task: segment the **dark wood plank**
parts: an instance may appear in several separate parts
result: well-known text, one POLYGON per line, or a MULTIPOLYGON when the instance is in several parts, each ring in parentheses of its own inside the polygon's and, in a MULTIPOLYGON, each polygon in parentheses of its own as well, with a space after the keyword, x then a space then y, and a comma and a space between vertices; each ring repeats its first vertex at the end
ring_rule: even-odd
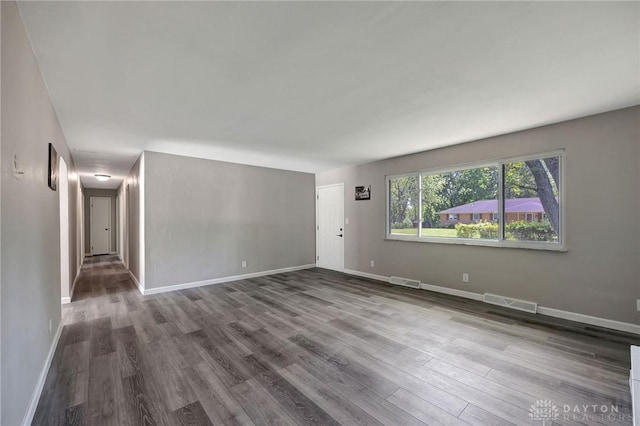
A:
POLYGON ((113 338, 111 318, 108 317, 97 319, 89 322, 91 345, 91 353, 92 357, 97 357, 114 352, 115 350, 115 346, 113 338))
POLYGON ((144 389, 145 387, 143 378, 140 375, 136 374, 122 379, 123 389, 125 397, 126 405, 130 418, 134 420, 135 424, 146 426, 156 425, 157 424, 152 415, 151 410, 146 397, 144 389))
POLYGON ((65 411, 64 420, 64 424, 68 426, 78 426, 88 424, 90 423, 86 421, 86 404, 80 404, 75 406, 67 408, 65 411))
POLYGON ((183 426, 213 426, 213 424, 199 402, 195 402, 180 408, 175 411, 174 414, 179 424, 183 426))

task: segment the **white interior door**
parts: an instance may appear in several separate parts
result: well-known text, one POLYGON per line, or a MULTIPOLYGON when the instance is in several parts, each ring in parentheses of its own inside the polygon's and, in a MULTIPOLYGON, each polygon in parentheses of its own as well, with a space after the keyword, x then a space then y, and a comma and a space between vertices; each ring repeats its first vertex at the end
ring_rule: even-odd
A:
POLYGON ((90 197, 90 212, 91 248, 91 255, 107 254, 111 252, 110 248, 111 232, 110 228, 111 224, 111 199, 108 197, 90 197))
POLYGON ((327 186, 317 188, 317 244, 318 248, 317 259, 317 264, 319 267, 341 271, 344 269, 344 184, 327 186))

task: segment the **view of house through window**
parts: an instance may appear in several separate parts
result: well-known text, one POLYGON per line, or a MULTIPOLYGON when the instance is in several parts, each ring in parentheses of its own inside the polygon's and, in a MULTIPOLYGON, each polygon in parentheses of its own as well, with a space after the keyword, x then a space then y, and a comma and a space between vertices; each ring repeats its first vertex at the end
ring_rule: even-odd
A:
POLYGON ((415 173, 388 179, 389 211, 388 234, 426 239, 441 238, 487 240, 512 242, 527 241, 558 243, 560 232, 560 171, 562 156, 556 155, 509 162, 498 162, 493 165, 435 173, 415 173))
MULTIPOLYGON (((468 234, 465 224, 475 224, 492 222, 491 214, 497 211, 498 167, 484 167, 434 174, 422 173, 422 230, 421 237, 472 238, 476 236, 468 234)), ((498 238, 496 234, 493 238, 498 238)))

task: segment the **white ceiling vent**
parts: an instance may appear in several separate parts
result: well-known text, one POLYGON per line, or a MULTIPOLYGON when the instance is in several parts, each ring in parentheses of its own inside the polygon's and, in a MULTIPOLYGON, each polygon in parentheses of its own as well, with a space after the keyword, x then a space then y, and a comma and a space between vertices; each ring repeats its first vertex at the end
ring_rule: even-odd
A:
POLYGON ((404 278, 392 276, 389 278, 389 282, 393 284, 420 289, 421 285, 420 281, 411 279, 404 278))
POLYGON ((497 295, 485 293, 483 299, 484 302, 505 307, 532 313, 537 313, 537 303, 533 302, 509 298, 504 296, 497 295))

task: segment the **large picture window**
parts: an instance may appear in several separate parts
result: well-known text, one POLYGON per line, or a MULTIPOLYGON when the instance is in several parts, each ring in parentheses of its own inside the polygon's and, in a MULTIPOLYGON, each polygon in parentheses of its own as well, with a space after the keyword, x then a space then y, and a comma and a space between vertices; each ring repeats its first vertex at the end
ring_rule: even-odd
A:
POLYGON ((463 167, 438 171, 424 171, 387 177, 388 205, 387 238, 420 241, 430 241, 533 248, 564 249, 562 214, 562 173, 564 152, 555 152, 541 155, 495 161, 489 164, 467 165, 463 167))

